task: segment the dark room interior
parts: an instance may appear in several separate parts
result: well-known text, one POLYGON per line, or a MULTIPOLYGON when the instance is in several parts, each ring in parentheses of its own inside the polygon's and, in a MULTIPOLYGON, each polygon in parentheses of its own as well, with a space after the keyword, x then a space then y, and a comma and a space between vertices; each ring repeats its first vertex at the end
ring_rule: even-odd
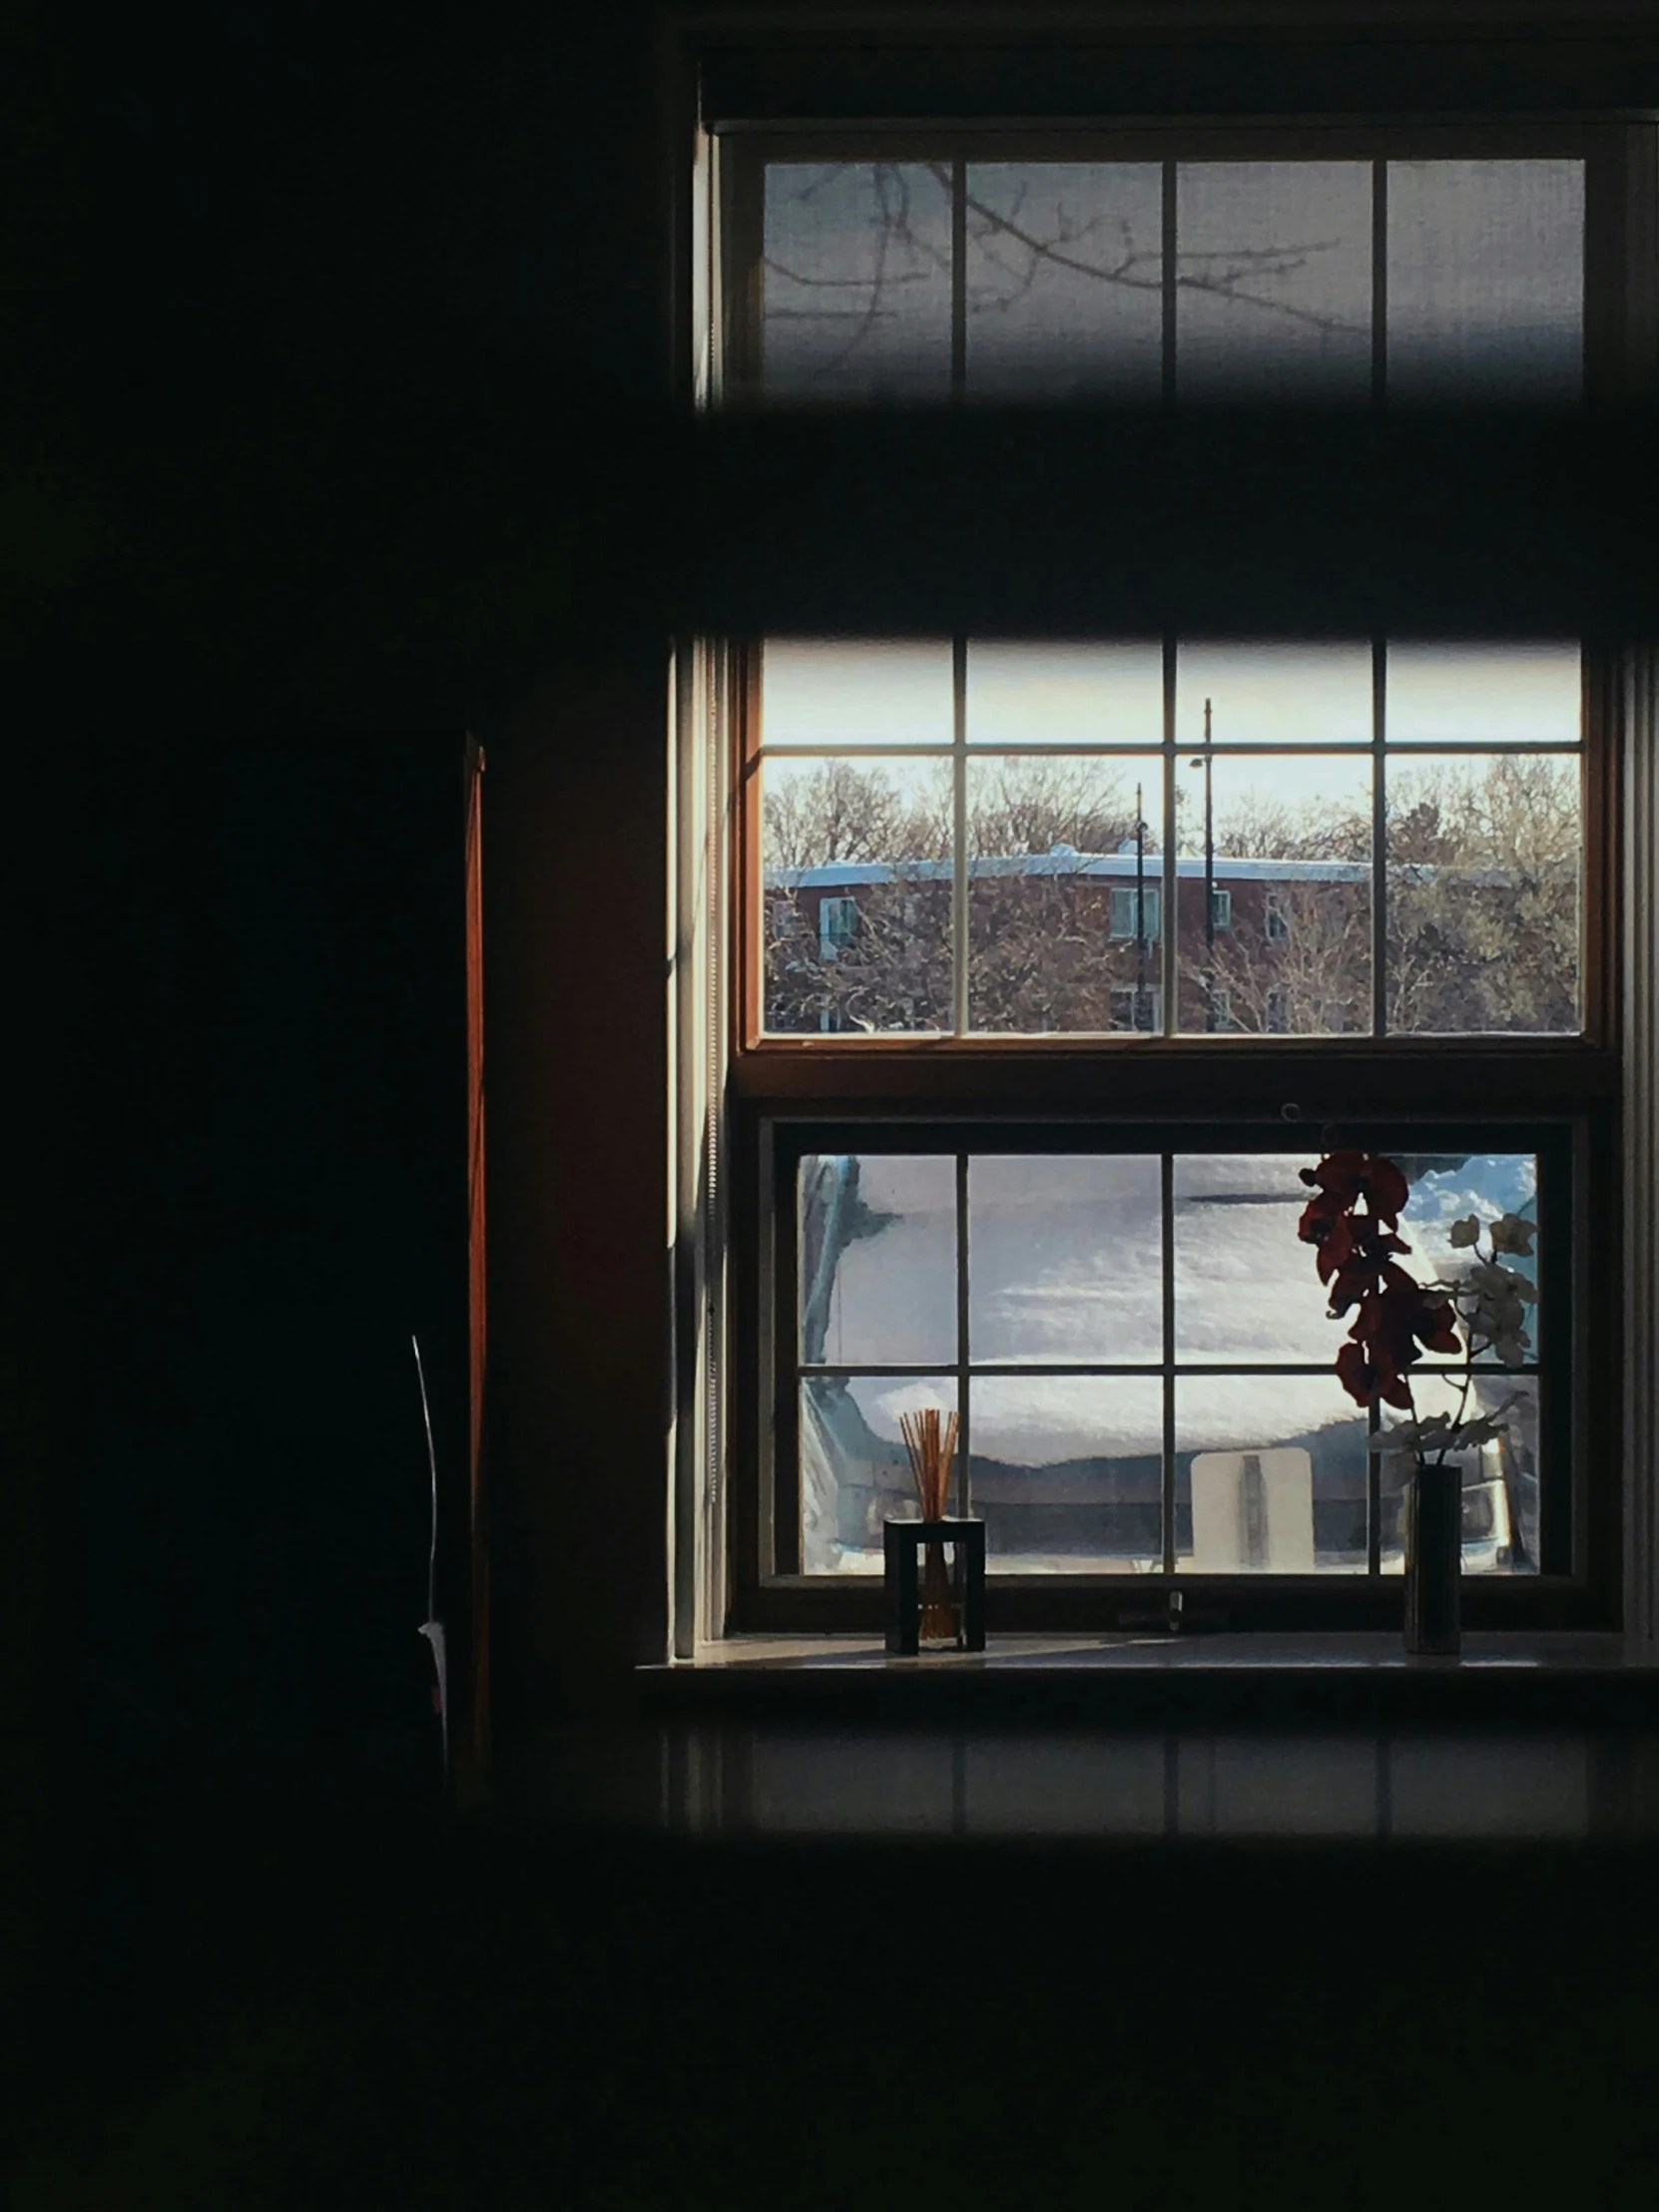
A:
MULTIPOLYGON (((114 19, 7 10, 8 345, 1 635, 8 670, 17 1173, 9 1182, 4 2150, 17 2206, 1581 2203, 1639 2194, 1659 2155, 1659 31, 1651 0, 1092 0, 1084 6, 489 5, 407 18, 295 0, 114 19), (1132 1150, 1163 1162, 1166 1232, 1187 1145, 1520 1158, 1546 1178, 1540 1418, 1550 1475, 1514 1572, 1471 1571, 1459 1657, 1402 1657, 1363 1427, 1353 1571, 1209 1583, 1162 1261, 1161 1431, 1121 1445, 1163 1552, 1129 1574, 992 1571, 985 1651, 890 1657, 873 1475, 813 1520, 810 1220, 774 1203, 799 1155, 1132 1150), (1066 392, 1052 408, 965 404, 965 276, 940 340, 951 404, 768 410, 758 238, 766 164, 1030 159, 1114 131, 1167 178, 1252 134, 1589 149, 1583 404, 1173 406, 1174 246, 1152 393, 1066 392), (1210 738, 1176 736, 1169 640, 1583 640, 1585 794, 1570 1037, 1218 1036, 1210 738), (954 976, 965 977, 968 640, 1164 639, 1158 736, 1210 941, 1148 948, 1142 801, 1093 845, 1162 1037, 843 1034, 859 887, 804 926, 816 998, 782 1042, 767 1018, 754 640, 951 638, 954 976)), ((981 1481, 994 1548, 990 1411, 958 1479, 981 1481)))

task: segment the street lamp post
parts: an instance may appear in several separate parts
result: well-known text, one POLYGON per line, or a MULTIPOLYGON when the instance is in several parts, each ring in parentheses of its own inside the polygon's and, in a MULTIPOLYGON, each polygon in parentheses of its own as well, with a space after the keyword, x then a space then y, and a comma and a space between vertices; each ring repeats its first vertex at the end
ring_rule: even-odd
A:
POLYGON ((1204 751, 1188 765, 1203 769, 1205 778, 1204 829, 1205 869, 1204 884, 1206 963, 1205 969, 1206 1031, 1215 1031, 1215 908, 1214 877, 1212 701, 1207 698, 1204 705, 1204 751))

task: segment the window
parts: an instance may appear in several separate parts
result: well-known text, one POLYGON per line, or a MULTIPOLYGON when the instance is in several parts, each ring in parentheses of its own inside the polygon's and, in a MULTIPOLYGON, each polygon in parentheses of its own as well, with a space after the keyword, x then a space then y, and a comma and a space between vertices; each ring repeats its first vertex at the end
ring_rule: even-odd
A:
MULTIPOLYGON (((883 1516, 902 1511, 909 1481, 898 1418, 924 1401, 955 1411, 961 1424, 954 1503, 985 1518, 991 1576, 1300 1575, 1377 1578, 1401 1571, 1400 1466, 1367 1447, 1377 1422, 1347 1396, 1331 1370, 1332 1327, 1308 1292, 1309 1254, 1294 1233, 1307 1193, 1285 1138, 1233 1152, 1216 1136, 1195 1152, 1148 1149, 1149 1131, 1126 1127, 1080 1151, 1077 1134, 1011 1126, 987 1135, 878 1129, 859 1153, 820 1152, 821 1131, 801 1127, 779 1141, 781 1446, 803 1467, 798 1501, 784 1493, 776 1540, 808 1576, 878 1576, 883 1516)), ((1412 1152, 1412 1131, 1388 1133, 1413 1182, 1402 1230, 1437 1273, 1456 1266, 1451 1223, 1515 1210, 1542 1225, 1534 1356, 1514 1369, 1479 1364, 1470 1399, 1510 1422, 1468 1469, 1464 1573, 1532 1577, 1567 1550, 1567 1484, 1559 1356, 1566 1298, 1564 1271, 1541 1258, 1566 1248, 1556 1218, 1567 1160, 1556 1134, 1507 1131, 1504 1150, 1412 1152)), ((1455 1405, 1459 1390, 1436 1358, 1415 1385, 1424 1414, 1455 1405)))
POLYGON ((1111 893, 1111 936, 1118 939, 1129 938, 1145 941, 1156 940, 1159 934, 1159 894, 1158 890, 1138 891, 1133 886, 1113 886, 1111 893))
POLYGON ((1115 994, 1160 992, 1160 1034, 1580 1036, 1586 1028, 1585 835, 1603 797, 1586 789, 1585 660, 1576 640, 1473 646, 1404 638, 1287 643, 1136 640, 1060 645, 962 640, 765 640, 754 655, 744 794, 759 854, 759 1035, 821 1032, 828 1003, 862 1036, 1108 1033, 1121 1028, 1115 994), (820 955, 806 958, 789 916, 814 899, 820 955), (1182 777, 1194 723, 1206 732, 1201 781, 1182 777), (1164 932, 1165 855, 1174 852, 1173 932, 1164 932))
MULTIPOLYGON (((1513 1440, 1473 1470, 1464 1510, 1471 1621, 1606 1618, 1611 1332, 1578 1224, 1612 1215, 1613 655, 1578 635, 1461 638, 1395 621, 1336 630, 1316 605, 1245 637, 1180 619, 1049 635, 1044 610, 973 573, 959 619, 887 626, 872 591, 861 622, 761 631, 732 650, 735 1131, 747 1197, 733 1233, 745 1424, 738 1452, 735 1619, 745 1625, 870 1625, 879 1514, 905 1497, 895 1411, 917 1393, 960 1412, 966 1501, 987 1518, 994 1626, 1112 1624, 1170 1578, 1203 1577, 1236 1622, 1381 1622, 1397 1553, 1397 1488, 1330 1370, 1339 1341, 1289 1217, 1324 1123, 1410 1159, 1425 1253, 1454 1209, 1535 1208, 1546 1332, 1521 1375, 1513 1440), (856 923, 798 941, 770 916, 827 889, 856 923)), ((1573 404, 1601 389, 1621 312, 1594 212, 1619 192, 1617 148, 1591 130, 1326 129, 976 139, 968 132, 791 140, 754 132, 725 147, 724 401, 779 412, 810 405, 880 425, 890 404, 970 427, 974 406, 1145 406, 1161 421, 1214 400, 1387 416, 1446 399, 1573 404)))
POLYGON ((823 897, 819 910, 821 950, 825 958, 833 958, 838 948, 848 943, 856 932, 857 904, 854 897, 823 897))
POLYGON ((1114 988, 1111 994, 1111 1025, 1114 1030, 1138 1030, 1145 1033, 1156 1033, 1162 1027, 1162 1010, 1161 993, 1158 989, 1114 988))

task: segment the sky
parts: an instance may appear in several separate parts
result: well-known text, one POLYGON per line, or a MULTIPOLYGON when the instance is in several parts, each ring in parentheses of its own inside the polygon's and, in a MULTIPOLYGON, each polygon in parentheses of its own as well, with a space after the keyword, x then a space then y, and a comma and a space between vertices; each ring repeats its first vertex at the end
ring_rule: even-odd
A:
MULTIPOLYGON (((773 639, 764 647, 762 743, 785 752, 860 746, 950 746, 953 723, 950 642, 773 639)), ((1083 644, 969 643, 966 670, 966 744, 971 748, 1095 744, 1156 747, 1163 738, 1162 648, 1156 641, 1083 644)), ((1231 745, 1370 746, 1374 732, 1371 645, 1356 643, 1183 644, 1176 654, 1176 741, 1185 750, 1203 744, 1205 699, 1218 753, 1231 745)), ((1580 650, 1574 642, 1455 646, 1391 643, 1385 658, 1386 735, 1400 747, 1509 743, 1576 745, 1581 727, 1580 650)), ((1370 773, 1364 761, 1309 757, 1216 766, 1217 812, 1250 791, 1299 808, 1369 806, 1370 773)), ((916 775, 894 762, 888 771, 901 788, 916 775)))

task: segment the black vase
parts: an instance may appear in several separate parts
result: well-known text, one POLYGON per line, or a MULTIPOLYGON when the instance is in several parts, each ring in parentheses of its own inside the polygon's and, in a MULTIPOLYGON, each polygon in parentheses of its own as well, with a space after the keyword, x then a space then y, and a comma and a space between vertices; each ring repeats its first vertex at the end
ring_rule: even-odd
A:
POLYGON ((1404 1648, 1408 1654, 1453 1655, 1460 1650, 1460 1604, 1462 1471, 1460 1463, 1417 1464, 1409 1479, 1405 1541, 1404 1648))

